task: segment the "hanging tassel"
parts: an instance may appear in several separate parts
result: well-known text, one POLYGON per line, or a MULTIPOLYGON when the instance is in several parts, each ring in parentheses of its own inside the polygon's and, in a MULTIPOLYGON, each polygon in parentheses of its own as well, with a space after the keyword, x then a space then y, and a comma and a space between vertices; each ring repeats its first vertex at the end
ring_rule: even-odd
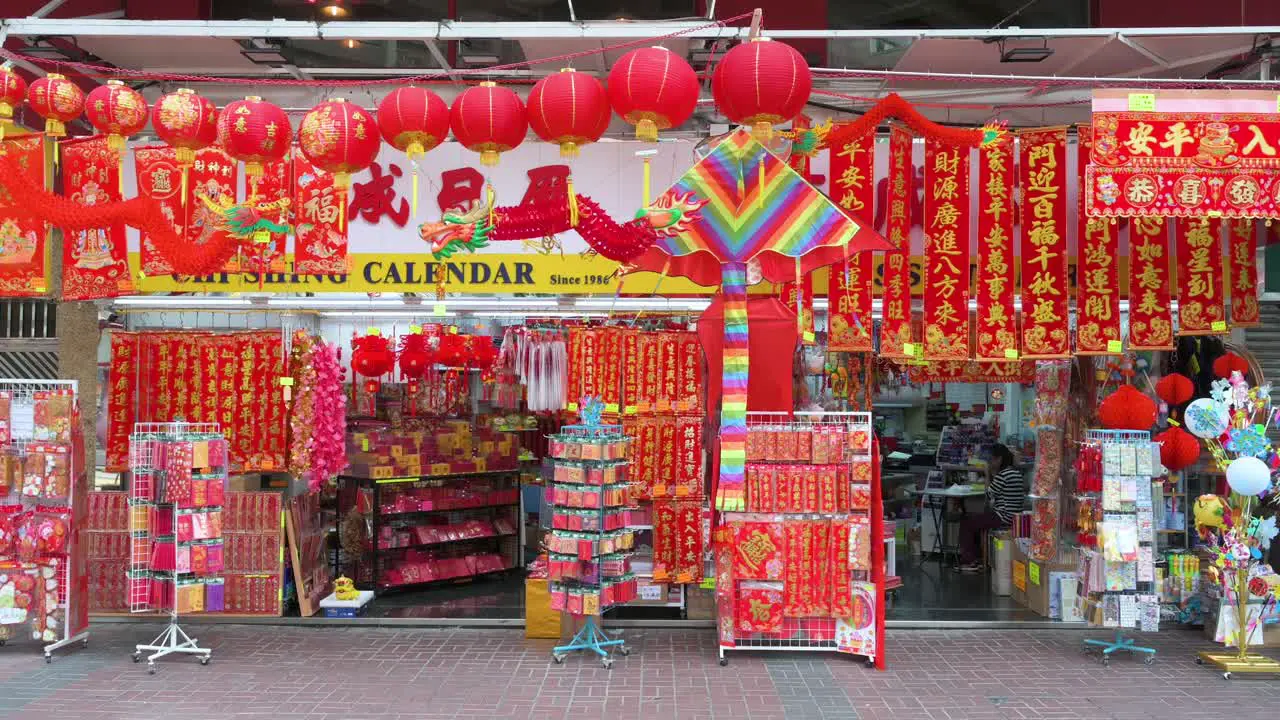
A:
POLYGON ((413 173, 412 171, 412 185, 411 208, 412 217, 416 218, 418 211, 419 187, 419 173, 415 162, 413 173))
POLYGON ((491 184, 486 184, 486 200, 488 211, 488 222, 490 229, 494 228, 496 224, 495 213, 495 204, 496 194, 491 184))
POLYGON ((181 168, 181 182, 180 205, 185 208, 187 203, 189 176, 189 166, 184 164, 181 168))
POLYGON ((804 317, 804 303, 802 277, 801 261, 800 257, 796 257, 795 262, 796 306, 797 328, 802 337, 805 330, 804 317))
POLYGON ((651 162, 649 157, 643 157, 643 188, 642 192, 643 196, 643 207, 648 208, 651 203, 651 162))
POLYGON ((122 152, 119 157, 118 172, 118 189, 121 200, 123 200, 125 195, 124 177, 125 171, 125 153, 122 152))
POLYGON ((579 221, 579 210, 571 174, 567 179, 566 188, 568 205, 569 221, 570 227, 577 228, 579 221))
POLYGON ((762 156, 758 162, 758 172, 757 199, 758 207, 763 208, 764 192, 766 179, 765 174, 765 169, 763 157, 762 156))

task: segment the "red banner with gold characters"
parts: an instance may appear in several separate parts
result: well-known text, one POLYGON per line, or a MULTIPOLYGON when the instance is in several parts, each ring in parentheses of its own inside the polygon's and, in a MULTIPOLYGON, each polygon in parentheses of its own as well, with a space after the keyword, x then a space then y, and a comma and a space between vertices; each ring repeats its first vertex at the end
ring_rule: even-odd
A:
POLYGON ((1070 356, 1069 314, 1069 289, 1066 224, 1067 220, 1067 136, 1065 127, 1019 132, 1020 179, 1023 192, 1021 225, 1025 240, 1021 252, 1022 320, 1024 357, 1035 359, 1063 358, 1070 356))
POLYGON ((1231 321, 1233 326, 1240 327, 1257 326, 1260 322, 1257 286, 1256 256, 1257 250, 1256 230, 1257 221, 1249 218, 1227 220, 1229 269, 1228 284, 1231 301, 1231 321))
POLYGON ((1028 384, 1034 381, 1035 373, 1035 362, 1014 360, 1008 361, 953 361, 947 360, 907 366, 905 370, 912 383, 940 382, 973 383, 1013 383, 1028 384))
MULTIPOLYGON (((1122 349, 1120 314, 1119 243, 1118 227, 1106 218, 1088 218, 1084 211, 1083 183, 1078 205, 1077 312, 1076 353, 1085 355, 1108 354, 1120 354, 1122 349)), ((1081 124, 1078 128, 1078 153, 1079 167, 1083 168, 1088 161, 1091 145, 1091 126, 1081 124)))
POLYGON ((138 363, 138 343, 135 335, 112 331, 110 342, 110 373, 107 390, 107 408, 108 418, 106 436, 107 468, 127 469, 129 465, 129 436, 132 432, 135 420, 135 393, 137 385, 138 363))
MULTIPOLYGON (((841 263, 831 266, 828 287, 828 351, 872 351, 872 278, 874 259, 872 253, 857 253, 841 263)), ((862 137, 845 143, 841 148, 829 148, 829 172, 833 198, 846 213, 866 223, 873 219, 874 187, 874 133, 870 132, 862 137)))
POLYGON ((970 294, 969 191, 969 150, 926 139, 925 149, 924 256, 926 264, 924 307, 924 355, 930 359, 967 359, 970 354, 969 342, 970 332, 968 305, 970 294))
POLYGON ((1015 185, 1012 140, 1007 137, 1000 142, 981 149, 979 160, 978 254, 977 274, 976 355, 979 359, 1002 360, 1017 357, 1019 346, 1014 302, 1016 291, 1013 189, 1015 185))
POLYGON ((782 283, 779 287, 779 298, 788 309, 797 315, 797 323, 803 344, 810 345, 815 344, 815 324, 813 308, 813 278, 811 272, 798 276, 798 281, 782 283))
MULTIPOLYGON (((63 251, 62 295, 64 300, 91 300, 131 294, 134 290, 128 264, 125 228, 122 223, 106 227, 88 229, 64 236, 63 251)), ((64 141, 60 146, 64 193, 73 201, 86 206, 97 206, 121 201, 120 182, 120 154, 108 147, 106 137, 96 137, 64 141)))
POLYGON ((1167 350, 1173 348, 1170 278, 1171 255, 1165 218, 1138 217, 1132 220, 1130 229, 1129 256, 1129 317, 1131 350, 1167 350))
POLYGON ((299 152, 295 152, 293 166, 293 206, 295 221, 295 252, 294 273, 307 275, 344 274, 349 271, 347 225, 340 220, 344 215, 341 204, 347 202, 347 194, 337 188, 332 175, 316 168, 299 152))
MULTIPOLYGON (((24 216, 4 214, 4 209, 0 207, 0 296, 9 297, 37 297, 48 293, 48 227, 43 223, 24 216)), ((5 180, 35 184, 46 187, 45 143, 41 134, 11 135, 0 141, 0 155, 16 157, 18 166, 25 172, 24 178, 9 178, 5 180)), ((7 194, 0 183, 0 206, 7 203, 7 194)))
POLYGON ((912 160, 912 135, 908 129, 894 125, 890 132, 890 164, 888 182, 887 238, 898 250, 885 252, 883 268, 883 309, 880 333, 880 355, 886 357, 904 357, 913 342, 911 309, 910 238, 914 172, 912 160))
MULTIPOLYGON (((159 202, 164 215, 173 223, 175 232, 189 241, 198 244, 206 243, 212 238, 218 225, 214 210, 201 201, 202 196, 215 203, 227 198, 236 199, 238 165, 220 149, 211 147, 197 151, 194 165, 188 171, 186 202, 182 199, 182 174, 173 148, 166 146, 148 146, 135 149, 134 154, 139 196, 151 198, 159 202)), ((147 234, 143 233, 140 239, 141 273, 151 276, 173 274, 171 262, 159 253, 147 234)))
MULTIPOLYGON (((676 399, 676 410, 681 413, 701 412, 703 405, 703 383, 702 374, 703 366, 702 349, 696 332, 677 332, 678 351, 677 355, 679 367, 678 383, 676 399)), ((622 362, 626 362, 625 354, 622 362)))
POLYGON ((1176 234, 1177 282, 1179 305, 1179 335, 1227 334, 1228 330, 1225 317, 1222 246, 1222 220, 1217 218, 1187 218, 1173 220, 1176 234))
MULTIPOLYGON (((254 236, 251 241, 241 244, 236 254, 229 259, 224 269, 228 272, 284 272, 289 269, 285 255, 287 235, 283 233, 269 233, 254 236)), ((288 200, 293 203, 294 157, 306 162, 300 151, 294 150, 289 158, 282 161, 264 164, 264 174, 257 178, 246 178, 251 187, 246 190, 246 197, 251 196, 264 203, 288 200)), ((291 222, 292 214, 289 210, 284 212, 274 211, 267 216, 271 221, 283 224, 291 222)))

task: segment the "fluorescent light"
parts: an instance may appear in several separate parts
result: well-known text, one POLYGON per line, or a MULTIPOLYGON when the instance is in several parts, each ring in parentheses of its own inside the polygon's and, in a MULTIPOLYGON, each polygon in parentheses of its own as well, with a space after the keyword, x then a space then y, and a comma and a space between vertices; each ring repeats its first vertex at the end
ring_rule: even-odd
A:
POLYGON ((113 304, 119 307, 170 309, 180 308, 185 309, 227 308, 248 307, 254 305, 252 298, 243 296, 237 297, 170 296, 128 296, 114 299, 113 304))
POLYGON ((488 297, 452 298, 441 301, 425 298, 402 298, 398 297, 368 298, 363 296, 335 297, 273 297, 268 300, 268 305, 275 308, 352 310, 357 311, 364 309, 400 309, 423 308, 429 311, 437 304, 442 304, 448 309, 491 308, 497 309, 508 308, 517 305, 524 307, 558 307, 558 300, 543 298, 510 298, 488 297))
POLYGON ((240 51, 243 56, 255 64, 273 66, 286 64, 290 61, 283 55, 280 49, 272 47, 266 47, 264 48, 256 48, 244 49, 240 51))
POLYGON ((709 300, 697 299, 634 298, 630 297, 620 297, 618 298, 581 298, 574 301, 574 307, 601 309, 663 311, 674 310, 687 310, 698 311, 705 310, 709 304, 709 300))
POLYGON ((459 317, 456 313, 446 313, 442 315, 435 314, 428 311, 386 310, 372 310, 368 311, 327 311, 319 313, 321 317, 350 317, 373 318, 394 318, 417 319, 428 321, 433 318, 450 317, 459 317))
POLYGON ((602 313, 567 311, 532 311, 528 312, 522 311, 479 311, 472 313, 474 317, 497 318, 530 318, 553 317, 578 318, 609 318, 609 313, 602 313))

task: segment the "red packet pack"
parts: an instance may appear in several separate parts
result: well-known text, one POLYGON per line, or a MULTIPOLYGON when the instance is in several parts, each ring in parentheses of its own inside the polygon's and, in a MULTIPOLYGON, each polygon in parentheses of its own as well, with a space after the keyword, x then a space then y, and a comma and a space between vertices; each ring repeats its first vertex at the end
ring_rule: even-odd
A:
POLYGON ((827 426, 817 426, 812 430, 811 439, 810 460, 813 464, 820 465, 831 463, 827 444, 830 428, 827 426))
POLYGON ((775 459, 782 461, 793 461, 796 459, 797 449, 796 445, 797 437, 797 433, 789 430, 782 430, 775 433, 776 441, 776 452, 775 459))
POLYGON ((194 516, 190 514, 181 514, 176 517, 175 532, 177 542, 189 542, 195 539, 194 530, 194 516))
POLYGON ((224 482, 222 478, 208 480, 207 491, 207 505, 213 507, 222 507, 226 502, 226 496, 224 482))
POLYGON ((791 496, 790 505, 792 512, 806 512, 806 508, 807 484, 804 472, 798 466, 783 466, 785 471, 791 477, 789 478, 791 496))
POLYGON ((835 467, 828 465, 810 466, 815 468, 818 479, 819 491, 819 501, 820 512, 827 513, 837 512, 838 504, 835 467))
POLYGON ((837 504, 839 511, 845 511, 851 509, 852 497, 850 483, 850 476, 847 466, 842 464, 835 466, 836 478, 837 500, 837 504))
POLYGON ((747 432, 747 436, 745 448, 745 459, 748 461, 757 461, 765 459, 765 449, 766 441, 764 431, 757 427, 750 427, 747 432))
POLYGON ((24 509, 22 505, 16 504, 12 505, 0 505, 0 559, 12 558, 16 556, 19 542, 19 533, 24 521, 24 509))
POLYGON ((843 461, 844 457, 844 451, 846 444, 846 431, 844 427, 840 426, 835 426, 830 429, 826 436, 827 452, 830 463, 839 463, 843 461))
POLYGON ((791 505, 792 494, 791 489, 791 476, 786 466, 775 465, 768 466, 775 486, 773 502, 775 512, 799 512, 798 508, 793 509, 791 505))
POLYGON ((772 466, 762 465, 760 472, 760 498, 759 507, 761 512, 775 512, 778 510, 776 484, 776 473, 772 466))
POLYGON ((811 461, 813 429, 801 429, 791 433, 794 437, 794 460, 807 463, 811 461))
POLYGON ((851 508, 854 510, 870 510, 870 485, 852 484, 852 497, 851 508))

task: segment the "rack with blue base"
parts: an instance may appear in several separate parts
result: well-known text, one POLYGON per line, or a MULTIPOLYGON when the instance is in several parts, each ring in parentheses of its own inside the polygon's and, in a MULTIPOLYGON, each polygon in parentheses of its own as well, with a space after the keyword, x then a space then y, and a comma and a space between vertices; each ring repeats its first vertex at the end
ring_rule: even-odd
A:
POLYGON ((604 632, 597 623, 594 616, 588 616, 586 622, 571 641, 569 645, 555 647, 552 652, 553 661, 557 664, 562 664, 569 652, 592 651, 602 658, 602 664, 606 669, 611 668, 613 660, 605 649, 609 647, 618 646, 620 654, 626 656, 630 654, 630 649, 626 647, 623 639, 610 639, 604 632))
POLYGON ((1131 654, 1138 652, 1146 654, 1143 660, 1144 664, 1150 665, 1154 662, 1156 651, 1155 649, 1136 645, 1136 640, 1132 638, 1126 638, 1122 633, 1118 632, 1114 641, 1087 639, 1083 641, 1085 651, 1091 650, 1091 646, 1101 647, 1102 664, 1105 666, 1109 665, 1110 655, 1118 651, 1125 651, 1131 654))

